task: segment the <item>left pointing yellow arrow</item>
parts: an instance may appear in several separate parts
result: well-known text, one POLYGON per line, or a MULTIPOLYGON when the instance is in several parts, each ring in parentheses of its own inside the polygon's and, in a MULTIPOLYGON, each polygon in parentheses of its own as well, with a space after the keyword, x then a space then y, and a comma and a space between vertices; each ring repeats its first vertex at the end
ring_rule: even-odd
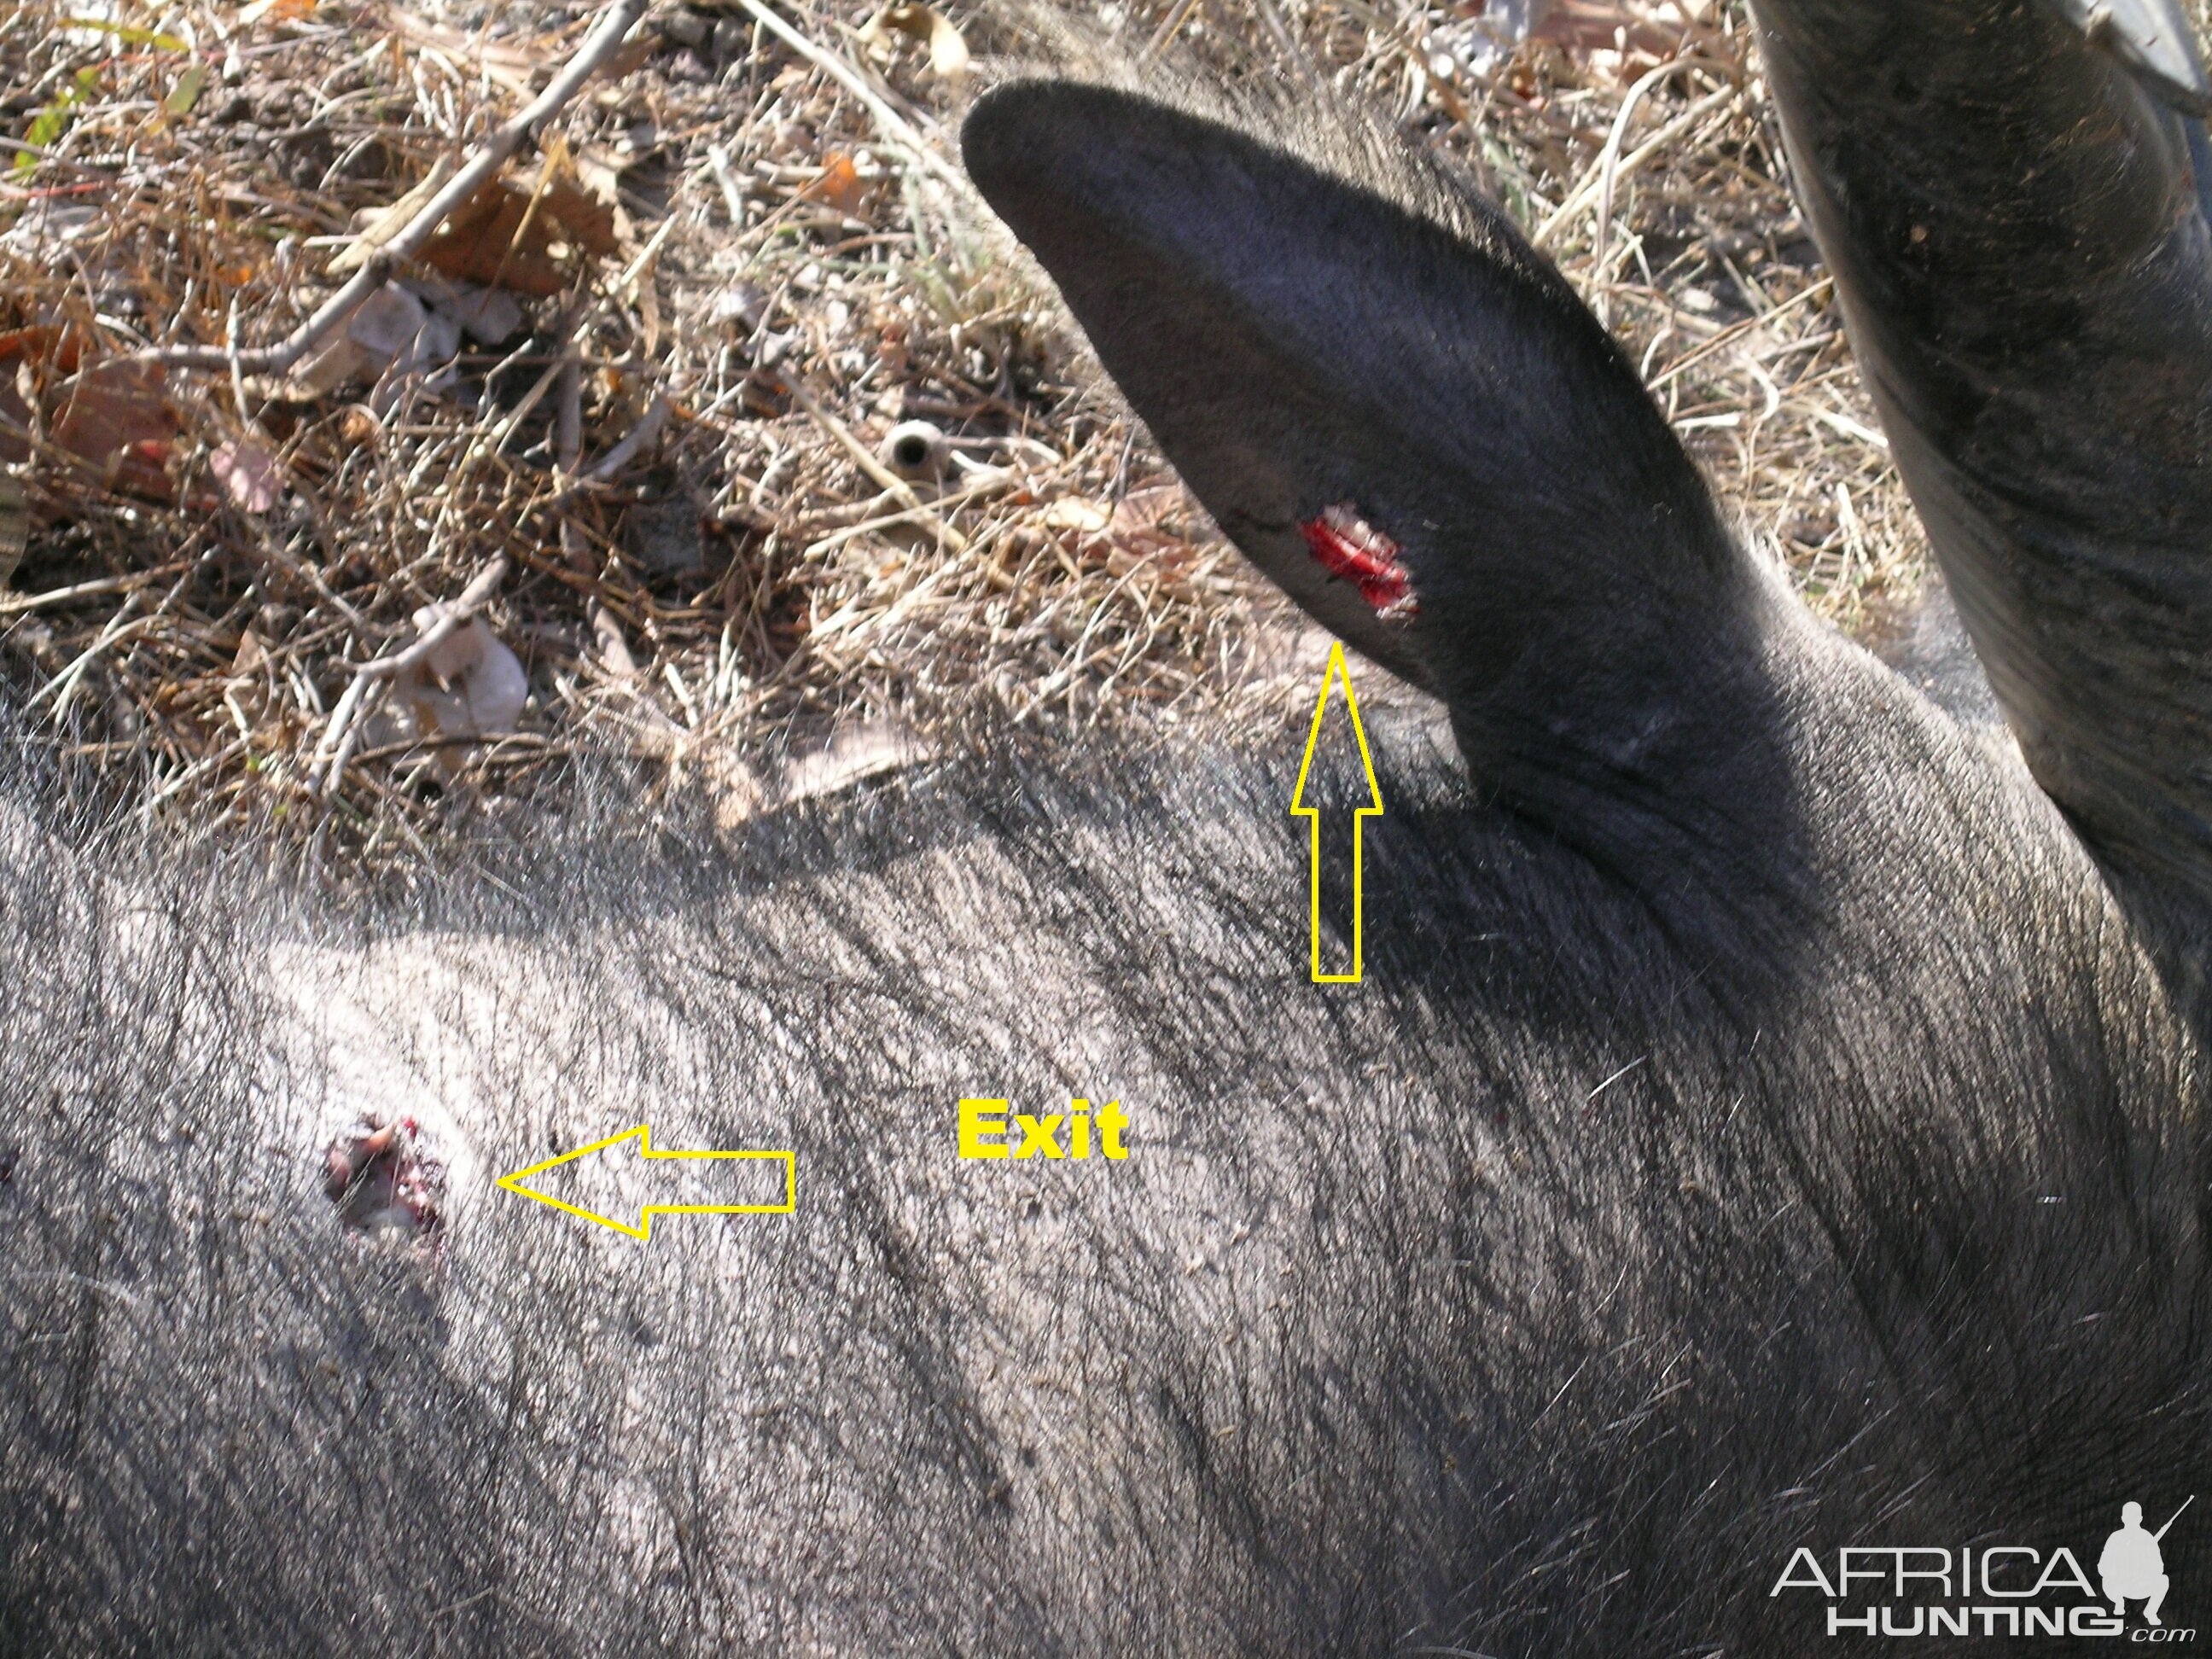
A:
POLYGON ((660 1151, 652 1147, 649 1126, 642 1125, 505 1176, 495 1183, 501 1188, 559 1210, 648 1242, 653 1217, 658 1214, 787 1214, 796 1210, 795 1154, 788 1152, 754 1151, 660 1151), (643 1206, 638 1224, 632 1225, 521 1184, 551 1170, 600 1153, 634 1139, 643 1158, 647 1160, 750 1161, 780 1161, 783 1165, 783 1196, 781 1203, 649 1204, 643 1206))

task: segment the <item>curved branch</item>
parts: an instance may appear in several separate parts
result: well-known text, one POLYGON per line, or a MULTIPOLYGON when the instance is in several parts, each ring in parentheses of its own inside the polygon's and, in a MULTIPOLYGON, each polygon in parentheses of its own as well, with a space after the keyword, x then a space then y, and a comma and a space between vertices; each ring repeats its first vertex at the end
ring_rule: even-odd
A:
POLYGON ((176 368, 229 370, 242 374, 282 374, 353 313, 434 235, 447 217, 471 199, 524 144, 535 142, 541 129, 569 102, 587 79, 604 64, 646 12, 650 0, 612 0, 580 50, 529 106, 489 139, 398 234, 366 258, 353 276, 292 333, 276 344, 243 352, 213 347, 169 347, 134 354, 137 361, 176 368))

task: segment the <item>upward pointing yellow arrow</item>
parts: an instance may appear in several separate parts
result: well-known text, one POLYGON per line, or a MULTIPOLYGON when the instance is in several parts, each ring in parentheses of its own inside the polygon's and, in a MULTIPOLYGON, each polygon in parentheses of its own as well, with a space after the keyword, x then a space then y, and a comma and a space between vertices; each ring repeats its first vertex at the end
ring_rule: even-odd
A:
POLYGON ((1315 983, 1358 983, 1363 976, 1363 822, 1384 810, 1341 643, 1333 646, 1326 668, 1290 811, 1291 815, 1309 819, 1311 838, 1311 973, 1315 983), (1320 809, 1304 805, 1305 792, 1334 684, 1341 684, 1344 704, 1358 743, 1370 805, 1356 808, 1352 847, 1352 969, 1348 974, 1328 975, 1322 971, 1321 877, 1322 858, 1320 809))

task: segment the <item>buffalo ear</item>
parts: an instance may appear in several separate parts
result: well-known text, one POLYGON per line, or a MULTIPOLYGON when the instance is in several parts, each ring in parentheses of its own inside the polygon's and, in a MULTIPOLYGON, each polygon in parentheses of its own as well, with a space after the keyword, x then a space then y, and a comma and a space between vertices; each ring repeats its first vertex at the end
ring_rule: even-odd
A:
POLYGON ((1632 751, 1649 765, 1654 742, 1726 746, 1747 729, 1739 688, 1753 673, 1763 582, 1723 528, 1705 484, 1624 356, 1587 308, 1495 207, 1460 186, 1409 144, 1355 125, 1225 114, 1145 91, 1063 81, 1025 80, 998 87, 978 101, 963 131, 966 165, 983 195, 1053 276, 1108 369, 1185 479, 1239 548, 1305 609, 1366 654, 1447 700, 1463 750, 1480 775, 1534 799, 1542 775, 1607 766, 1632 751))

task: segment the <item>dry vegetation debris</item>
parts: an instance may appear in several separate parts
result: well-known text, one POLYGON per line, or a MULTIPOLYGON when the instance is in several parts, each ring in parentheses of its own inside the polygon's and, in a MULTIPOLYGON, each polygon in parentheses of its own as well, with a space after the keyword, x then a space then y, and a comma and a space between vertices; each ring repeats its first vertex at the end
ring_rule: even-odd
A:
MULTIPOLYGON (((1091 721, 1235 696, 1281 699, 1284 618, 1205 524, 1141 432, 1095 386, 1073 330, 1005 247, 959 178, 951 138, 978 60, 1019 45, 981 5, 740 0, 657 9, 511 156, 491 149, 617 7, 355 0, 24 0, 0 26, 0 665, 77 753, 126 777, 149 806, 289 826, 372 850, 410 844, 460 799, 511 791, 575 744, 614 743, 672 761, 713 754, 734 799, 765 799, 747 760, 862 722, 919 732, 982 700, 1018 717, 1091 721), (410 232, 425 203, 459 192, 453 212, 410 232), (319 334, 337 295, 367 296, 319 334)), ((1275 72, 1287 51, 1475 168, 1618 330, 1750 537, 1773 539, 1816 607, 1858 625, 1915 585, 1918 540, 1794 208, 1741 0, 1137 0, 1102 14, 1133 50, 1192 52, 1234 72, 1275 72)))

